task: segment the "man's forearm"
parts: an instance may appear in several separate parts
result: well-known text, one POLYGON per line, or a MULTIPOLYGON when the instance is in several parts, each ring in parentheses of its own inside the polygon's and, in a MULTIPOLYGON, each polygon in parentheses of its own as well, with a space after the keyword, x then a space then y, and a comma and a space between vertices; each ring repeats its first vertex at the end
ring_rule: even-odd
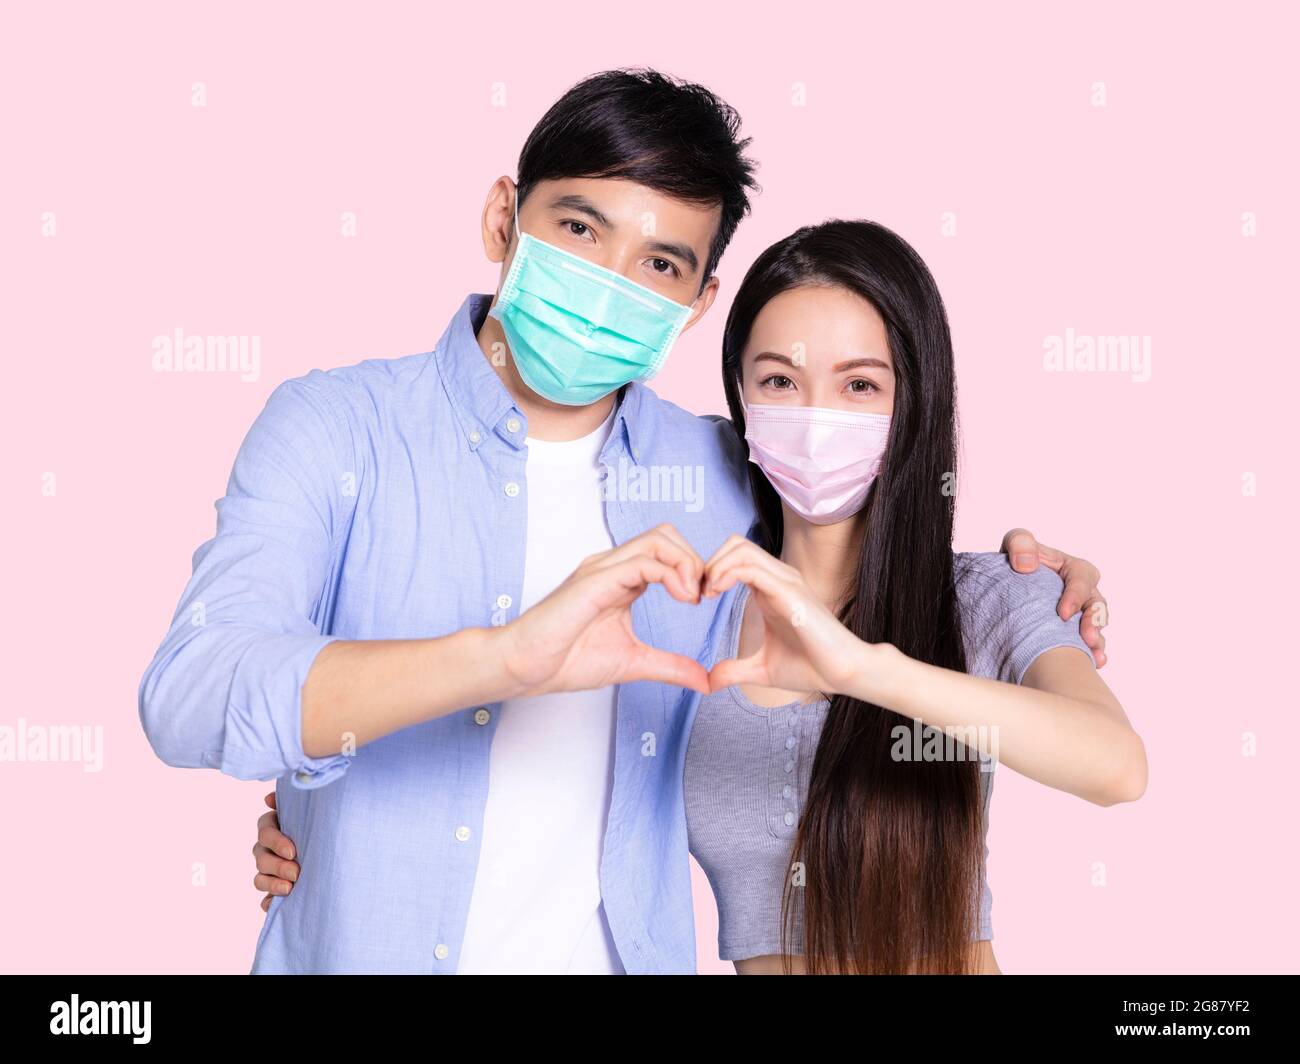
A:
POLYGON ((302 690, 302 739, 304 752, 310 757, 325 757, 340 753, 348 742, 357 747, 404 728, 481 703, 493 702, 521 693, 506 665, 504 628, 470 628, 444 637, 418 640, 335 641, 326 646, 315 659, 302 690))

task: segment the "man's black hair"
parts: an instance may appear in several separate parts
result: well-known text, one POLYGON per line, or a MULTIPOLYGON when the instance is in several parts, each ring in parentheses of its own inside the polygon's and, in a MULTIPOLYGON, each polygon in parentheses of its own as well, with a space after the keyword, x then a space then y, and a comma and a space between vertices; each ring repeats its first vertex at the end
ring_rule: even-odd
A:
POLYGON ((751 138, 739 139, 740 118, 736 111, 705 87, 646 69, 621 69, 594 74, 573 87, 551 107, 528 136, 520 155, 517 172, 519 202, 541 181, 574 178, 623 178, 693 204, 721 207, 721 218, 701 280, 701 287, 713 274, 740 221, 750 209, 747 189, 759 190, 753 176, 755 164, 743 154, 751 138))

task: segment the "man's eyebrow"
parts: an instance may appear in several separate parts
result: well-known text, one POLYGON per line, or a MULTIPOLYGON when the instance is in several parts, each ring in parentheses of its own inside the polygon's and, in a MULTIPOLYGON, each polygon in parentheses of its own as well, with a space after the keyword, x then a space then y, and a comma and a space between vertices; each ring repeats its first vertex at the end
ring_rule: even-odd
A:
POLYGON ((566 194, 558 197, 551 201, 548 206, 552 209, 573 210, 586 216, 603 226, 613 228, 612 223, 593 203, 584 196, 577 194, 566 194))
POLYGON ((654 253, 669 255, 679 258, 687 264, 691 273, 697 273, 699 266, 698 259, 694 251, 688 245, 669 242, 655 241, 648 244, 648 250, 654 253))
MULTIPOLYGON (((557 197, 548 204, 549 209, 562 210, 571 210, 584 215, 605 228, 614 228, 613 223, 587 198, 579 194, 566 194, 557 197)), ((676 257, 685 263, 693 275, 699 268, 698 257, 690 246, 682 243, 662 241, 652 241, 647 248, 649 252, 676 257)))

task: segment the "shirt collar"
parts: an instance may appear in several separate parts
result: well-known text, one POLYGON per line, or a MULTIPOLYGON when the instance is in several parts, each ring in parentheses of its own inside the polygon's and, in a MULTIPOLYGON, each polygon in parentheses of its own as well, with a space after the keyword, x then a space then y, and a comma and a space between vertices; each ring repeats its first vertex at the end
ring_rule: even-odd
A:
MULTIPOLYGON (((495 433, 516 447, 524 446, 526 421, 478 344, 477 336, 492 302, 492 295, 475 293, 466 297, 439 341, 434 352, 444 386, 471 450, 476 450, 489 433, 495 433), (517 419, 521 427, 511 432, 508 424, 517 419)), ((602 462, 620 445, 626 449, 634 463, 638 462, 645 405, 652 394, 641 382, 632 382, 623 389, 611 431, 601 454, 602 462)))
POLYGON ((601 456, 602 461, 608 464, 613 448, 621 446, 625 449, 634 464, 640 464, 639 452, 643 443, 641 436, 645 419, 644 406, 651 393, 641 382, 633 382, 623 387, 611 432, 601 456))
POLYGON ((481 349, 476 336, 484 321, 493 298, 490 294, 474 293, 464 300, 435 348, 435 355, 443 384, 471 450, 476 450, 489 433, 497 432, 516 446, 523 446, 525 433, 521 428, 511 434, 504 424, 514 416, 522 426, 524 421, 508 392, 481 349))

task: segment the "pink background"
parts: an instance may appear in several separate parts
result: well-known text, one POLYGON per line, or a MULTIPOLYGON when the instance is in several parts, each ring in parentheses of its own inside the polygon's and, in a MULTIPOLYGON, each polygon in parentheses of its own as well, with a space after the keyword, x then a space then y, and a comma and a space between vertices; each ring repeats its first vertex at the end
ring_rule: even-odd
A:
MULTIPOLYGON (((136 687, 188 576, 191 551, 210 535, 235 448, 275 383, 311 369, 429 350, 466 293, 495 286, 477 234, 481 200, 547 106, 584 73, 642 63, 705 82, 741 110, 765 189, 723 261, 720 305, 680 345, 655 387, 696 412, 720 411, 719 338, 730 293, 757 252, 798 225, 832 216, 872 218, 900 231, 930 262, 948 302, 959 361, 965 456, 958 546, 992 550, 1013 524, 1100 564, 1112 610, 1107 678, 1148 745, 1151 786, 1140 803, 1104 809, 999 770, 990 840, 997 957, 1008 972, 1297 971, 1293 649, 1296 344, 1293 332, 1297 206, 1295 18, 1272 5, 1051 5, 823 5, 806 0, 793 8, 660 3, 634 18, 616 5, 83 4, 7 13, 0 37, 4 161, 0 198, 0 294, 7 398, 4 434, 7 692, 0 723, 103 725, 104 771, 68 764, 0 764, 3 971, 247 971, 261 922, 250 851, 267 784, 166 767, 152 755, 137 718, 136 687), (151 338, 174 330, 261 336, 261 377, 153 372, 151 338), (1078 333, 1151 337, 1152 377, 1043 370, 1044 337, 1078 333), (343 211, 357 212, 358 236, 339 237, 343 211), (941 236, 942 212, 956 212, 956 236, 941 236), (207 107, 191 106, 192 83, 206 84, 207 107), (42 213, 54 212, 58 235, 42 236, 42 213), (1243 212, 1257 216, 1257 235, 1242 235, 1243 212)), ((700 970, 719 971, 713 898, 697 869, 700 970)))

